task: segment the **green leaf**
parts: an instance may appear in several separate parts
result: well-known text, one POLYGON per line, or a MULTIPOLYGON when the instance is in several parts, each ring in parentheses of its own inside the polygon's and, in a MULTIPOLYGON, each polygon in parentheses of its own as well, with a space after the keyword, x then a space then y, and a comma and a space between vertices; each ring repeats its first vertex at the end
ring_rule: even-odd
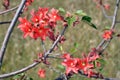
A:
POLYGON ((69 52, 74 53, 78 51, 74 48, 73 48, 69 50, 71 51, 69 52))
POLYGON ((62 65, 58 65, 58 68, 60 69, 64 69, 66 68, 62 65))
POLYGON ((63 51, 63 47, 61 46, 60 45, 60 50, 63 51))
POLYGON ((75 13, 75 14, 83 16, 84 16, 88 15, 82 11, 84 10, 77 10, 75 13))
POLYGON ((92 18, 88 16, 83 16, 82 18, 82 22, 83 21, 91 22, 92 18))
POLYGON ((79 46, 78 43, 75 42, 74 45, 75 49, 76 48, 79 46))
POLYGON ((60 12, 65 13, 66 12, 65 9, 60 7, 59 10, 60 12))
POLYGON ((73 15, 72 17, 67 17, 66 19, 69 27, 70 26, 73 24, 74 21, 75 23, 76 19, 73 15))
POLYGON ((92 23, 89 25, 95 29, 97 29, 97 26, 96 28, 95 24, 92 23))
POLYGON ((88 16, 83 16, 81 20, 86 23, 90 26, 94 28, 94 29, 98 29, 97 28, 91 21, 92 21, 92 18, 88 16))
POLYGON ((105 26, 105 30, 110 30, 110 26, 105 26))

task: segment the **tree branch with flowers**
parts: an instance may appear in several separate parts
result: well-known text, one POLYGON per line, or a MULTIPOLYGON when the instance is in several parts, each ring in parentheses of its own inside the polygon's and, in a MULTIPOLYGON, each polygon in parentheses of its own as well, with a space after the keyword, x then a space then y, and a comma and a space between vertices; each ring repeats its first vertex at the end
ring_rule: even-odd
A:
MULTIPOLYGON (((105 62, 102 56, 104 55, 103 53, 111 41, 114 37, 114 36, 119 37, 119 34, 116 35, 115 29, 116 25, 118 22, 117 18, 120 0, 116 0, 116 4, 115 6, 114 13, 112 16, 108 16, 105 11, 105 9, 109 9, 111 7, 107 4, 105 4, 104 5, 103 0, 93 0, 97 5, 100 9, 101 7, 104 16, 112 21, 111 27, 109 29, 105 30, 102 36, 103 39, 97 47, 92 48, 90 52, 87 53, 89 54, 82 53, 82 58, 78 57, 74 57, 71 53, 64 51, 60 45, 64 45, 67 38, 65 37, 65 33, 66 33, 68 28, 72 26, 75 26, 81 22, 83 22, 91 27, 95 29, 97 29, 96 25, 92 22, 92 18, 86 14, 86 13, 81 10, 77 10, 77 11, 72 13, 68 12, 62 8, 59 8, 58 10, 54 8, 50 9, 45 7, 40 7, 36 10, 32 10, 30 14, 30 19, 27 19, 27 17, 21 17, 21 15, 25 13, 28 9, 29 5, 30 7, 34 1, 32 0, 21 0, 21 1, 20 5, 12 9, 9 9, 10 1, 8 0, 3 0, 3 6, 5 7, 6 11, 0 12, 0 14, 3 14, 8 12, 17 9, 17 10, 12 20, 13 21, 9 21, 10 24, 7 31, 6 35, 5 35, 3 43, 1 47, 0 54, 0 67, 2 67, 2 65, 5 53, 11 34, 12 33, 16 23, 19 21, 18 28, 19 29, 23 32, 23 38, 25 38, 30 37, 30 38, 35 40, 40 39, 43 48, 43 52, 39 52, 37 56, 38 58, 34 60, 34 62, 26 67, 16 71, 0 75, 0 79, 8 78, 12 76, 15 76, 19 74, 29 70, 42 63, 45 64, 46 67, 58 73, 60 75, 54 80, 68 80, 76 74, 82 75, 86 77, 87 78, 92 78, 108 80, 114 80, 117 78, 107 78, 99 72, 104 68, 105 62), (60 71, 53 67, 52 65, 53 64, 49 61, 54 59, 57 59, 61 61, 61 63, 59 66, 60 68, 64 70, 65 71, 60 71), (45 46, 47 40, 51 41, 52 44, 50 48, 48 49, 46 48, 46 44, 45 46), (59 50, 57 51, 61 50, 62 51, 61 54, 57 54, 56 51, 59 50), (61 24, 61 31, 57 29, 59 24, 60 26, 61 24)), ((41 78, 45 78, 46 74, 45 76, 46 71, 44 69, 40 69, 38 70, 38 74, 41 78)), ((22 75, 20 80, 24 80, 25 75, 22 75)))

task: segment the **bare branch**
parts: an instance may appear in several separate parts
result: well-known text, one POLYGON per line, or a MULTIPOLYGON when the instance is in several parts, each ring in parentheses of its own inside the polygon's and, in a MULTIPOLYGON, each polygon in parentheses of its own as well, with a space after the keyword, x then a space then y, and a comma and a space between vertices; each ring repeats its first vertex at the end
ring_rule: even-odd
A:
POLYGON ((0 22, 0 24, 10 24, 12 22, 10 21, 3 21, 5 22, 0 22))
POLYGON ((100 6, 102 10, 103 15, 107 18, 111 20, 112 20, 113 16, 108 16, 103 6, 104 5, 100 5, 100 6))
POLYGON ((40 63, 41 62, 34 62, 34 63, 22 69, 9 73, 0 75, 0 79, 2 79, 10 77, 24 72, 34 67, 40 63))
POLYGON ((3 11, 0 12, 0 15, 10 12, 16 10, 19 6, 20 5, 17 6, 7 10, 3 11))
POLYGON ((22 0, 20 5, 17 11, 16 12, 16 13, 13 19, 12 20, 11 24, 10 25, 4 38, 4 39, 0 52, 0 66, 1 68, 2 64, 3 59, 6 49, 8 42, 12 32, 17 21, 19 16, 20 16, 22 10, 23 10, 26 0, 22 0))

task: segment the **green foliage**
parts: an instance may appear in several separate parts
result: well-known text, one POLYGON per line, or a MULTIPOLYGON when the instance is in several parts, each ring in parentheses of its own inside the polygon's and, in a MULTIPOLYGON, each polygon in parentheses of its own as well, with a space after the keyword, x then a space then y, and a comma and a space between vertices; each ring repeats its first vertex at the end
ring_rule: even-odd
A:
POLYGON ((62 70, 65 70, 65 67, 63 65, 59 64, 58 65, 57 67, 62 70))
POLYGON ((75 16, 71 16, 73 17, 67 17, 66 20, 68 24, 68 26, 72 26, 73 22, 77 21, 76 20, 75 16))
POLYGON ((97 29, 97 27, 91 22, 92 20, 92 18, 88 16, 83 16, 81 20, 89 25, 95 29, 97 29))
POLYGON ((77 15, 84 16, 88 15, 82 11, 84 10, 77 10, 75 13, 77 15))
POLYGON ((59 10, 61 13, 65 13, 66 12, 64 8, 60 7, 59 10))
POLYGON ((105 30, 110 30, 110 26, 105 26, 105 30))
POLYGON ((100 71, 102 71, 105 66, 106 63, 104 59, 97 59, 94 63, 95 68, 96 68, 100 71), (97 62, 101 63, 100 64, 100 67, 97 66, 97 62))

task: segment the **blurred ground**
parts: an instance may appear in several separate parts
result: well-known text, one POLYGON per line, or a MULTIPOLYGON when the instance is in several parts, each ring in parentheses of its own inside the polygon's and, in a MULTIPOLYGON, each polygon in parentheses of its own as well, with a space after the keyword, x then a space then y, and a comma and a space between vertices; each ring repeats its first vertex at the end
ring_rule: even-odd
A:
MULTIPOLYGON (((82 52, 86 52, 85 53, 89 52, 91 48, 96 47, 100 42, 102 40, 101 35, 103 30, 105 26, 111 26, 111 21, 105 18, 102 14, 101 10, 95 7, 97 6, 91 1, 93 0, 63 0, 35 0, 35 1, 29 9, 30 10, 35 9, 38 9, 38 7, 44 7, 57 8, 62 7, 70 12, 77 11, 75 10, 81 9, 94 19, 93 20, 92 22, 95 23, 98 28, 98 30, 96 30, 92 28, 87 25, 82 23, 73 28, 74 27, 70 27, 67 31, 65 35, 67 39, 67 40, 63 45, 63 49, 67 52, 71 51, 70 50, 73 46, 75 42, 79 44, 79 47, 77 48, 77 52, 73 53, 74 56, 81 56, 82 52)), ((8 45, 4 59, 3 66, 0 72, 0 74, 6 73, 20 69, 32 63, 35 58, 36 58, 37 54, 37 53, 42 52, 42 49, 40 45, 41 44, 39 39, 35 41, 36 40, 32 40, 29 38, 24 39, 23 40, 21 31, 17 28, 17 24, 13 32, 8 45)), ((106 77, 116 77, 120 78, 120 59, 119 61, 120 55, 120 39, 116 38, 112 40, 112 41, 108 48, 107 48, 105 52, 109 54, 107 55, 105 55, 106 64, 104 69, 102 72, 102 74, 106 77)), ((43 79, 40 79, 37 74, 37 71, 38 69, 43 67, 44 68, 43 64, 41 64, 26 72, 27 76, 31 77, 35 80, 52 80, 59 74, 57 74, 53 71, 51 71, 46 68, 47 72, 47 78, 43 79)), ((3 24, 5 25, 0 25, 0 46, 1 46, 6 32, 9 25, 7 24, 3 24)), ((14 14, 14 13, 11 12, 3 15, 0 15, 0 22, 3 21, 11 20, 14 14)), ((107 10, 108 15, 112 15, 114 8, 115 0, 109 0, 109 3, 111 4, 111 8, 108 12, 107 10)), ((82 76, 76 76, 70 79, 73 80, 95 80, 93 79, 89 79, 85 78, 82 76)), ((19 4, 20 2, 20 0, 11 0, 11 6, 9 7, 13 7, 19 4)), ((55 66, 58 65, 59 62, 59 61, 57 60, 50 61, 56 63, 52 64, 55 66), (57 62, 54 61, 58 61, 58 62, 57 62)), ((0 3, 0 11, 4 10, 2 4, 1 0, 0 3)), ((116 30, 118 32, 120 32, 119 27, 120 26, 118 23, 116 30)), ((29 17, 30 12, 31 11, 29 11, 24 14, 24 15, 21 16, 28 15, 29 17)), ((46 44, 47 48, 51 47, 50 46, 50 44, 47 44, 48 42, 46 44)), ((4 80, 13 80, 9 78, 4 80)), ((118 18, 119 20, 119 15, 118 18)))

